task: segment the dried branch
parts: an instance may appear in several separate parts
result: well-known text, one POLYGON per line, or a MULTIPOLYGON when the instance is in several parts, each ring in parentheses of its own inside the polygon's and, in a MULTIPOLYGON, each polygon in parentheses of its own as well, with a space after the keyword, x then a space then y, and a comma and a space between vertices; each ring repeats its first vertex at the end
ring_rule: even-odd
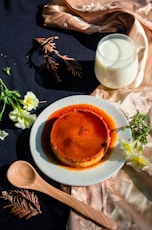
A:
POLYGON ((10 192, 4 191, 2 191, 2 195, 0 197, 1 198, 10 202, 10 204, 4 206, 3 208, 11 208, 11 209, 10 213, 21 218, 25 218, 26 220, 38 214, 39 214, 43 213, 41 212, 39 203, 38 198, 35 194, 34 196, 34 192, 30 192, 27 190, 21 189, 23 190, 11 190, 10 192))
POLYGON ((54 41, 54 40, 60 38, 57 36, 51 36, 53 37, 45 38, 37 38, 33 39, 33 47, 28 54, 28 56, 29 62, 31 66, 35 66, 33 60, 32 62, 32 57, 35 52, 42 56, 45 61, 45 65, 47 70, 50 71, 57 82, 61 81, 61 78, 58 73, 59 61, 61 61, 61 59, 66 66, 68 71, 72 73, 73 76, 78 76, 80 79, 82 75, 82 69, 79 63, 74 59, 65 55, 61 55, 59 51, 56 49, 56 45, 54 41))

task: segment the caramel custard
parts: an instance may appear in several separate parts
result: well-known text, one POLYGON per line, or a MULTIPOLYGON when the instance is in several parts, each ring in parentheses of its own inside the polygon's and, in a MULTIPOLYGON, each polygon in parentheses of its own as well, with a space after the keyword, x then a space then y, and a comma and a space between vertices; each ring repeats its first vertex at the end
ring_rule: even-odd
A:
POLYGON ((83 167, 87 167, 96 163, 103 158, 108 148, 110 140, 110 133, 108 128, 105 122, 98 116, 94 113, 86 110, 75 110, 70 112, 68 112, 62 115, 54 122, 50 136, 50 142, 54 153, 59 160, 63 163, 70 166, 75 167, 81 168, 83 167))

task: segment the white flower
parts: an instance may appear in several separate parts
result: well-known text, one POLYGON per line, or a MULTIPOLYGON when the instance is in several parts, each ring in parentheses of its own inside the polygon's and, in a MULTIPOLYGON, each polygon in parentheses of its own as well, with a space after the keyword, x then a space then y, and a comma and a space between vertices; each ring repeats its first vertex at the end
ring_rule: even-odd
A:
POLYGON ((134 148, 134 144, 133 142, 131 143, 126 140, 123 139, 120 141, 121 145, 125 151, 126 161, 127 159, 127 164, 131 165, 132 166, 138 171, 144 170, 144 169, 148 167, 149 163, 149 160, 143 156, 141 152, 138 153, 134 148))
POLYGON ((36 109, 39 103, 39 101, 33 92, 29 92, 29 90, 25 96, 24 95, 23 105, 23 109, 28 110, 26 111, 31 111, 32 109, 36 109))
POLYGON ((124 149, 127 155, 128 156, 134 154, 134 150, 132 145, 133 144, 124 139, 122 139, 121 141, 120 139, 120 143, 121 145, 124 149))
POLYGON ((2 130, 0 130, 0 140, 4 140, 7 135, 8 137, 8 133, 6 131, 2 130))
POLYGON ((36 118, 36 115, 35 114, 31 114, 27 111, 20 108, 21 109, 15 108, 14 110, 9 113, 9 117, 14 123, 15 121, 15 126, 22 129, 30 128, 31 126, 34 122, 36 118))
POLYGON ((139 171, 143 170, 147 168, 149 164, 149 160, 146 158, 141 154, 136 153, 131 156, 130 157, 127 162, 127 164, 132 166, 136 168, 137 171, 139 171))

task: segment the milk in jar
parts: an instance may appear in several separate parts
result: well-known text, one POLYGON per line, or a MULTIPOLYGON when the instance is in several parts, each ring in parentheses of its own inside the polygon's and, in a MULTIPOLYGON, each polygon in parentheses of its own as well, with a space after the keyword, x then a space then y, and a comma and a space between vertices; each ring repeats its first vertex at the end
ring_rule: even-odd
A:
POLYGON ((108 35, 99 42, 97 47, 95 59, 95 73, 96 77, 101 84, 109 88, 115 89, 127 86, 132 83, 135 79, 137 74, 138 68, 138 59, 136 50, 136 46, 131 38, 125 35, 116 33, 118 34, 116 34, 108 35))

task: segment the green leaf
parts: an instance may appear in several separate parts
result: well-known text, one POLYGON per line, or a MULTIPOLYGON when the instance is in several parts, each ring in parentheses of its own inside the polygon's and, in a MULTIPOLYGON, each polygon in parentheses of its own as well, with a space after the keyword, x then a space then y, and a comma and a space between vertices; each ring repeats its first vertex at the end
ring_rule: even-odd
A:
POLYGON ((10 68, 11 67, 7 67, 2 70, 9 76, 11 75, 10 68))

